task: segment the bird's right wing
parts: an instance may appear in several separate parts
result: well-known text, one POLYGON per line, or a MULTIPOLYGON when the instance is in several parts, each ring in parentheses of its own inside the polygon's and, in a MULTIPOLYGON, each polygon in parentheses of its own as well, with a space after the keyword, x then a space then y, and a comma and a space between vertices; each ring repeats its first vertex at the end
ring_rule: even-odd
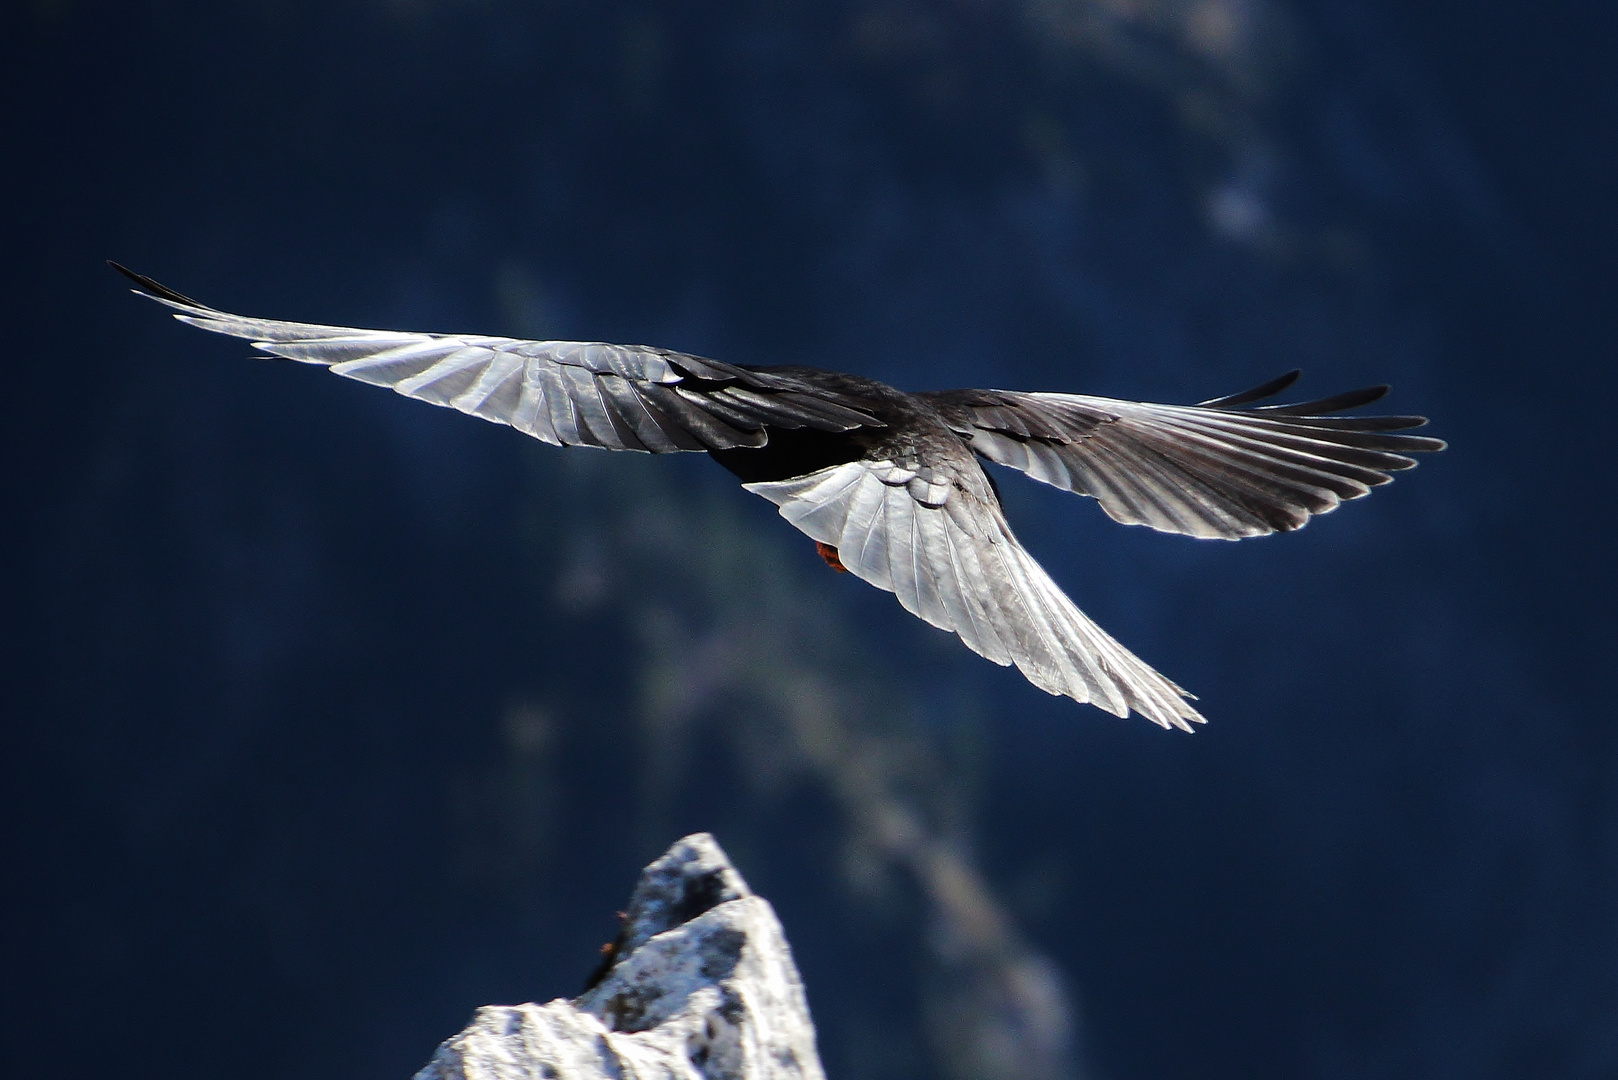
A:
POLYGON ((328 367, 339 375, 390 388, 403 395, 507 425, 548 443, 653 452, 695 451, 764 445, 768 426, 842 431, 881 424, 855 403, 786 374, 760 372, 664 349, 588 342, 532 341, 500 337, 373 330, 249 318, 213 309, 113 263, 138 286, 138 293, 175 309, 179 320, 206 330, 248 340, 263 353, 328 367))
POLYGON ((1391 480, 1391 473, 1416 465, 1410 454, 1444 449, 1442 440, 1398 433, 1427 423, 1418 416, 1337 416, 1381 398, 1389 388, 1381 386, 1298 404, 1245 407, 1285 390, 1298 376, 1293 372, 1249 391, 1188 406, 1134 402, 1081 395, 961 389, 923 394, 981 456, 1058 487, 1094 497, 1115 521, 1205 538, 1234 539, 1300 528, 1310 519, 1391 480))
POLYGON ((743 486, 777 504, 783 517, 813 539, 835 547, 842 565, 855 576, 895 595, 906 609, 937 627, 956 633, 969 648, 999 665, 1015 664, 1033 684, 1052 694, 1094 704, 1121 717, 1133 710, 1160 725, 1185 729, 1204 720, 1187 701, 1188 694, 1133 655, 1083 614, 1013 536, 983 473, 963 448, 961 468, 929 468, 914 462, 858 460, 782 481, 749 483, 743 486))

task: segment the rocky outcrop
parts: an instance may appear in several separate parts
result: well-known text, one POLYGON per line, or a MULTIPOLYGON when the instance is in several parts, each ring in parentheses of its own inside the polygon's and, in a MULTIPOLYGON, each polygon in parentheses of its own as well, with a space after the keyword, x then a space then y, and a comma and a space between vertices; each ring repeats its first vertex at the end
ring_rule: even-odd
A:
POLYGON ((444 1043, 415 1080, 823 1080, 802 984, 772 906, 752 892, 710 835, 697 834, 683 838, 641 874, 617 940, 610 946, 590 988, 577 999, 480 1009, 464 1031, 444 1043))

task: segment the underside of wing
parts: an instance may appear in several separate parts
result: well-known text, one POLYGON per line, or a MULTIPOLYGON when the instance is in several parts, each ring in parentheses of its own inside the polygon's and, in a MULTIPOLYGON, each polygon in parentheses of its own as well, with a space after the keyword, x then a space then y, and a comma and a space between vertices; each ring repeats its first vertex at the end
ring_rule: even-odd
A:
POLYGON ((810 537, 836 548, 842 565, 856 576, 895 595, 906 609, 935 626, 956 633, 969 648, 1000 665, 1015 664, 1033 684, 1050 693, 1090 703, 1122 717, 1133 710, 1162 726, 1186 729, 1203 719, 1187 701, 1188 695, 1110 637, 1082 613, 1015 539, 975 462, 966 462, 978 475, 958 484, 952 475, 885 461, 862 460, 834 466, 789 480, 751 483, 745 487, 779 505, 781 515, 810 537))
POLYGON ((789 375, 774 375, 664 349, 588 342, 524 340, 500 337, 373 330, 248 318, 212 309, 113 263, 137 285, 139 293, 176 310, 177 319, 206 330, 248 340, 263 353, 328 367, 338 375, 390 388, 403 395, 507 425, 548 443, 659 453, 757 447, 766 444, 769 428, 807 428, 837 432, 880 423, 854 403, 789 375))
POLYGON ((1380 386, 1297 404, 1253 406, 1292 385, 1297 371, 1253 389, 1191 406, 1164 405, 1067 394, 969 390, 924 394, 981 457, 1022 471, 1037 480, 1096 498, 1114 520, 1204 538, 1234 539, 1300 528, 1309 520, 1392 480, 1391 473, 1415 466, 1412 454, 1444 449, 1442 440, 1400 433, 1426 423, 1418 416, 1346 416, 1341 413, 1381 399, 1389 388, 1380 386))

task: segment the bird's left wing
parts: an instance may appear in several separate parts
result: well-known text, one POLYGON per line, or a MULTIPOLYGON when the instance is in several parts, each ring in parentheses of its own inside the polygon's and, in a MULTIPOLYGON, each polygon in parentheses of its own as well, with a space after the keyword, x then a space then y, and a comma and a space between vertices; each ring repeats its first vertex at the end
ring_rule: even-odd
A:
POLYGON ((842 565, 856 576, 895 595, 907 610, 940 628, 956 633, 970 649, 1002 666, 1014 664, 1040 689, 1125 716, 1132 710, 1163 726, 1185 729, 1204 720, 1186 700, 1190 695, 1141 661, 1083 614, 1014 537, 980 467, 962 447, 959 460, 928 466, 915 461, 857 460, 786 480, 750 483, 743 486, 777 504, 783 517, 813 539, 835 547, 842 565))
POLYGON ((1296 404, 1249 406, 1285 390, 1299 375, 1295 371, 1251 390, 1189 406, 1135 402, 1073 394, 960 389, 922 394, 979 455, 1057 487, 1095 497, 1108 515, 1119 522, 1206 538, 1234 539, 1296 529, 1309 520, 1390 481, 1392 473, 1416 465, 1410 454, 1444 449, 1442 440, 1400 433, 1427 423, 1419 416, 1346 416, 1340 414, 1381 399, 1389 387, 1379 386, 1296 404))
POLYGON ((761 372, 665 349, 590 342, 532 341, 502 337, 373 330, 249 318, 213 309, 113 263, 137 285, 139 293, 176 310, 178 319, 199 328, 248 340, 264 353, 328 367, 339 375, 394 389, 398 393, 507 425, 548 443, 659 453, 764 446, 770 427, 842 431, 881 424, 853 402, 787 374, 761 372))

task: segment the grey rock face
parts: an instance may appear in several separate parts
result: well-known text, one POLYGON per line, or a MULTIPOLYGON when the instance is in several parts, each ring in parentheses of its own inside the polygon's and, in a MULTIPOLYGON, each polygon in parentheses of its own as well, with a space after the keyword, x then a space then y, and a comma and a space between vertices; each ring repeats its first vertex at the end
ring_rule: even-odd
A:
POLYGON ((782 930, 768 902, 754 895, 709 834, 695 834, 681 840, 642 873, 620 932, 594 985, 576 1000, 481 1008, 464 1031, 442 1044, 418 1080, 824 1080, 803 989, 782 930))

